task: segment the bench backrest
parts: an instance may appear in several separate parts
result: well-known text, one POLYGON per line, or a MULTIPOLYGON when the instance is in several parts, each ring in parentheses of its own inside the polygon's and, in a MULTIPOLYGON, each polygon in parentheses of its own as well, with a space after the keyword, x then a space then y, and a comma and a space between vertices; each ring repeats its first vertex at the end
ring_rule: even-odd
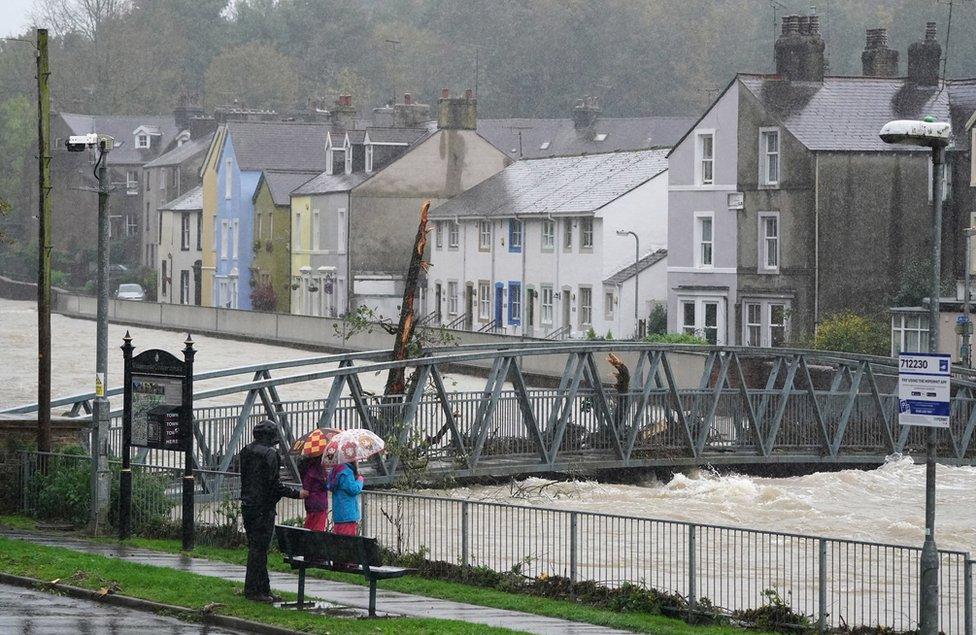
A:
POLYGON ((280 552, 286 556, 301 556, 308 562, 358 563, 366 567, 383 565, 376 539, 353 536, 345 536, 324 532, 313 531, 306 528, 276 525, 275 529, 280 552))

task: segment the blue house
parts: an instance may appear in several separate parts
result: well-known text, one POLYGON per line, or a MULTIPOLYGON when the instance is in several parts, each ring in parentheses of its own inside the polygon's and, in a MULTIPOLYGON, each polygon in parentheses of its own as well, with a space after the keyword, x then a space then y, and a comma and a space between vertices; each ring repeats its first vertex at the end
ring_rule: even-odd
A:
POLYGON ((205 203, 204 223, 213 230, 213 257, 212 302, 215 307, 251 309, 253 243, 253 199, 262 172, 266 170, 293 171, 324 171, 326 163, 325 142, 329 129, 327 124, 290 122, 228 122, 222 133, 215 136, 216 160, 208 164, 215 172, 215 194, 212 206, 205 203))

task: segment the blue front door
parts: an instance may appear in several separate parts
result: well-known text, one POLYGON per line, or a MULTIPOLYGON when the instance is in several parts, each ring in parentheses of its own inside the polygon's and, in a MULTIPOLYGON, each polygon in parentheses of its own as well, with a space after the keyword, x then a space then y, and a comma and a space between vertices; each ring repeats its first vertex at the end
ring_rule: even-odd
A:
POLYGON ((502 283, 496 283, 495 288, 494 318, 498 326, 502 324, 503 309, 504 287, 502 283))

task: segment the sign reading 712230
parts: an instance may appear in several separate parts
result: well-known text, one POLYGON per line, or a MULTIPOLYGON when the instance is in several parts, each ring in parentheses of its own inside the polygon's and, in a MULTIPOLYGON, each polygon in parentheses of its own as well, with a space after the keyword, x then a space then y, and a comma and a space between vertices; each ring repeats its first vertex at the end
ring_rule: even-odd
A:
POLYGON ((899 358, 899 424, 906 425, 949 428, 950 411, 950 355, 917 353, 900 353, 899 358))

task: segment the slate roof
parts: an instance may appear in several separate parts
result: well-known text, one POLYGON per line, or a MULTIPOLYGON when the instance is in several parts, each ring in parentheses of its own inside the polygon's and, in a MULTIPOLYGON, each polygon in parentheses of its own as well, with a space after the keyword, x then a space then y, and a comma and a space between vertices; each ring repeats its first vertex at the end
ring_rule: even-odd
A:
POLYGON ((949 121, 949 92, 935 87, 918 88, 908 85, 903 78, 825 77, 823 82, 789 82, 776 76, 741 74, 737 77, 743 86, 807 148, 814 151, 909 151, 921 149, 916 147, 885 144, 878 135, 883 124, 895 119, 918 119, 930 115, 941 121, 949 121))
POLYGON ((348 175, 344 173, 332 175, 327 174, 323 173, 309 180, 296 189, 291 192, 292 195, 309 195, 348 191, 367 179, 370 175, 363 172, 356 172, 348 175))
POLYGON ((428 133, 428 129, 424 128, 401 128, 379 127, 368 127, 365 131, 371 142, 382 143, 393 143, 409 145, 415 142, 428 133))
POLYGON ((356 129, 354 130, 348 130, 346 133, 348 136, 351 144, 363 144, 365 136, 365 130, 361 129, 356 129))
POLYGON ((964 79, 962 80, 951 80, 948 84, 949 92, 951 123, 954 134, 954 141, 955 150, 966 151, 970 146, 970 136, 966 132, 966 124, 976 110, 976 79, 964 79))
POLYGON ((694 117, 672 116, 658 117, 598 118, 592 132, 607 135, 604 141, 595 141, 589 134, 576 130, 573 119, 542 119, 520 118, 498 119, 478 119, 477 132, 507 156, 518 159, 601 153, 629 150, 637 150, 673 146, 694 122, 694 117), (521 155, 519 140, 521 133, 521 155))
POLYGON ((323 171, 326 166, 325 139, 329 131, 328 124, 289 122, 230 122, 225 125, 234 148, 239 166, 243 170, 314 171, 323 171))
POLYGON ((203 203, 203 191, 201 185, 192 189, 161 207, 160 210, 175 211, 202 211, 203 203))
POLYGON ((212 134, 206 137, 188 141, 177 147, 161 155, 143 166, 145 168, 149 168, 175 166, 181 165, 185 162, 208 150, 212 140, 213 136, 212 134))
POLYGON ((61 112, 59 115, 74 136, 96 132, 111 135, 116 141, 116 146, 108 155, 107 163, 111 165, 142 165, 153 159, 172 142, 178 132, 173 115, 90 115, 61 112), (134 131, 141 127, 149 128, 157 127, 161 135, 154 139, 152 149, 135 149, 134 131))
POLYGON ((536 214, 579 214, 592 213, 635 188, 667 170, 666 149, 649 150, 517 161, 500 172, 431 211, 431 217, 506 217, 536 214))
MULTIPOLYGON (((273 204, 277 206, 286 206, 290 204, 290 193, 294 190, 314 177, 317 172, 282 172, 265 170, 262 175, 262 180, 266 181, 270 192, 273 204)), ((258 187, 255 192, 255 198, 260 190, 260 182, 258 187)))
MULTIPOLYGON (((636 264, 638 273, 642 272, 664 259, 667 255, 667 249, 660 249, 640 258, 636 264)), ((608 277, 602 282, 607 285, 616 285, 621 284, 634 276, 635 269, 635 265, 631 264, 608 277)))

